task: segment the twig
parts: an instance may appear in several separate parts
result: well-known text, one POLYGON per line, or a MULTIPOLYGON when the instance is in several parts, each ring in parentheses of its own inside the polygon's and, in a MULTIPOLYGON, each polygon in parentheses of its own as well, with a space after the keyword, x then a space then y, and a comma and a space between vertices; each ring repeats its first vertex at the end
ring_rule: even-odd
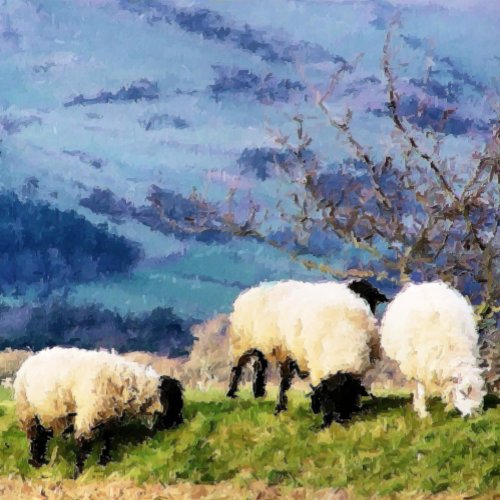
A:
POLYGON ((397 112, 399 97, 395 89, 394 80, 390 66, 389 57, 389 49, 392 31, 388 30, 386 37, 383 52, 383 67, 384 73, 388 86, 388 107, 390 111, 392 120, 396 128, 401 132, 403 136, 408 142, 413 152, 428 163, 430 167, 436 175, 446 192, 456 201, 459 199, 433 159, 426 153, 421 150, 415 139, 404 124, 402 119, 397 112))

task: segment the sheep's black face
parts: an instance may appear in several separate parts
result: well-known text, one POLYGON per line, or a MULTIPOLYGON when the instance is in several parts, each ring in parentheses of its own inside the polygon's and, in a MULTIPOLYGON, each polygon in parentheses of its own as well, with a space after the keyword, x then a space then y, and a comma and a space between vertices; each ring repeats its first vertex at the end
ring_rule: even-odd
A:
POLYGON ((313 389, 312 393, 311 394, 311 408, 314 414, 318 414, 321 411, 323 395, 323 391, 321 385, 318 387, 313 389))
POLYGON ((360 409, 361 403, 361 396, 368 394, 359 379, 348 373, 337 373, 321 382, 313 391, 311 395, 311 408, 314 413, 323 412, 323 427, 329 426, 332 421, 342 422, 351 418, 354 413, 360 409))
POLYGON ((342 420, 349 420, 355 412, 359 411, 361 404, 361 396, 365 396, 368 395, 360 380, 349 374, 339 374, 342 375, 342 381, 337 386, 333 392, 332 396, 335 401, 335 409, 342 420))
POLYGON ((163 376, 160 379, 159 390, 160 388, 160 401, 164 410, 159 417, 156 425, 157 429, 166 429, 177 426, 183 422, 182 410, 184 405, 183 400, 183 388, 179 381, 171 377, 163 376))
POLYGON ((348 286, 352 291, 368 302, 372 311, 375 312, 376 307, 379 303, 388 302, 389 300, 385 295, 372 285, 365 279, 361 279, 352 281, 348 286))

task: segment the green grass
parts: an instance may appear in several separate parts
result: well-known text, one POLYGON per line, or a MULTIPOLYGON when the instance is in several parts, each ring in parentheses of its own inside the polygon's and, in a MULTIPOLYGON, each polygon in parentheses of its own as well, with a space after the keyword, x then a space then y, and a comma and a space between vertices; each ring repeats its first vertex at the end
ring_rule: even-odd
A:
MULTIPOLYGON (((334 425, 328 430, 319 431, 320 417, 312 414, 303 393, 291 391, 290 412, 273 417, 274 393, 263 400, 256 401, 245 391, 238 400, 228 400, 218 391, 205 393, 186 391, 185 424, 175 430, 158 433, 151 439, 142 439, 140 427, 132 425, 123 428, 114 452, 113 462, 104 468, 96 465, 97 449, 88 461, 83 480, 97 480, 110 476, 144 481, 212 483, 224 480, 231 480, 244 485, 256 480, 293 487, 350 487, 358 496, 387 495, 403 491, 418 491, 434 493, 446 490, 469 495, 500 490, 500 408, 498 399, 488 398, 485 413, 475 418, 463 419, 454 413, 445 414, 443 405, 436 401, 431 406, 432 419, 420 420, 413 412, 408 397, 399 395, 379 399, 376 403, 366 402, 367 409, 346 426, 334 425)), ((71 477, 74 460, 74 442, 60 438, 52 440, 49 450, 50 464, 36 471, 27 465, 27 440, 17 426, 13 405, 8 391, 0 389, 0 476, 12 474, 29 478, 49 477, 57 480, 71 477)))

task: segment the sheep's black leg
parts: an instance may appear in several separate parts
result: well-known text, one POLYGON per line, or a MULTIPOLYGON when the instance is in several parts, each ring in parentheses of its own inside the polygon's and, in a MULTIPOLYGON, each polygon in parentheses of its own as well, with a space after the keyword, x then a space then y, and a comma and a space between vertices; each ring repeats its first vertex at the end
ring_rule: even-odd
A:
POLYGON ((65 428, 61 434, 61 437, 66 440, 71 436, 72 436, 74 432, 74 428, 73 424, 70 424, 66 429, 65 428))
POLYGON ((239 382, 241 378, 242 372, 242 367, 240 366, 234 366, 231 371, 231 373, 229 385, 229 389, 227 393, 227 396, 231 398, 237 398, 236 393, 238 389, 239 382))
POLYGON ((76 468, 75 466, 74 478, 79 476, 83 470, 84 464, 86 460, 90 454, 92 449, 92 440, 83 437, 77 438, 76 468))
POLYGON ((358 412, 361 408, 361 396, 367 396, 368 394, 360 379, 348 373, 342 374, 344 378, 337 390, 337 410, 343 420, 349 420, 354 413, 358 412))
POLYGON ((99 457, 98 464, 103 466, 111 461, 111 453, 113 437, 113 432, 109 429, 104 429, 102 433, 103 445, 101 452, 99 457))
POLYGON ((30 440, 30 455, 29 464, 34 467, 40 467, 48 462, 45 457, 47 449, 47 443, 54 433, 49 429, 45 429, 40 423, 40 422, 37 416, 34 422, 27 432, 28 439, 30 440))
POLYGON ((228 392, 227 396, 235 399, 242 373, 243 368, 252 358, 256 358, 253 368, 254 368, 253 387, 254 396, 257 397, 263 396, 265 392, 267 361, 261 352, 256 349, 252 349, 245 352, 239 359, 237 365, 232 368, 228 392))
POLYGON ((236 394, 243 370, 243 367, 251 360, 253 353, 253 349, 244 353, 239 359, 237 365, 232 368, 228 392, 227 396, 231 398, 235 398, 236 394))
POLYGON ((278 398, 278 402, 275 408, 275 415, 287 410, 288 399, 286 393, 291 386, 294 375, 298 368, 297 364, 288 357, 284 362, 280 363, 280 375, 281 377, 279 394, 278 398))
POLYGON ((323 421, 321 427, 322 429, 330 427, 333 421, 340 423, 342 422, 341 415, 337 412, 335 396, 332 392, 325 391, 325 395, 322 402, 323 421))
POLYGON ((331 425, 333 421, 337 422, 341 421, 339 413, 337 411, 337 400, 336 387, 334 382, 333 385, 331 380, 327 380, 320 383, 324 386, 323 391, 323 396, 321 402, 321 408, 323 415, 323 422, 321 428, 327 428, 331 425))
POLYGON ((323 414, 323 421, 321 427, 322 430, 331 426, 332 422, 336 422, 341 423, 342 421, 337 413, 333 411, 331 411, 323 414))
POLYGON ((292 360, 291 363, 291 368, 298 376, 301 380, 303 380, 308 377, 309 377, 309 372, 300 370, 300 369, 296 361, 292 360))
POLYGON ((183 387, 179 381, 169 376, 162 376, 160 384, 160 397, 162 405, 165 410, 162 416, 160 425, 164 429, 168 429, 180 425, 183 421, 182 411, 184 406, 182 391, 183 393, 183 387))
POLYGON ((254 371, 253 384, 252 384, 254 396, 256 398, 264 396, 266 391, 266 374, 268 363, 263 354, 259 351, 255 350, 255 355, 257 358, 254 364, 254 371))

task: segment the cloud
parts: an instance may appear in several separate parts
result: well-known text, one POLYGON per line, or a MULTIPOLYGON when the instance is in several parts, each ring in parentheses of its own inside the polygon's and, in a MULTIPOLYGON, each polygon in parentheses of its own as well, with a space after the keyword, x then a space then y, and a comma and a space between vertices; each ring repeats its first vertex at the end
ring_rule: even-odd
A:
POLYGON ((89 209, 95 213, 107 215, 115 222, 119 223, 128 219, 135 220, 156 231, 166 234, 171 234, 180 239, 192 238, 205 243, 225 243, 232 237, 229 231, 225 228, 216 206, 204 201, 187 198, 171 190, 152 185, 147 200, 151 204, 147 205, 136 206, 123 198, 118 198, 113 192, 108 189, 95 188, 89 196, 80 200, 80 205, 89 209))
POLYGON ((87 105, 125 101, 154 100, 159 98, 159 91, 158 84, 147 79, 144 78, 133 82, 127 87, 123 86, 117 92, 106 91, 102 91, 93 97, 86 97, 81 93, 63 105, 67 107, 78 105, 87 105))
POLYGON ((85 152, 78 150, 63 150, 64 154, 74 157, 76 157, 83 163, 87 164, 92 167, 99 170, 107 163, 106 160, 93 156, 85 152))
POLYGON ((10 115, 0 116, 0 126, 2 127, 3 131, 10 135, 18 133, 23 129, 35 124, 41 125, 42 121, 40 117, 33 115, 25 116, 21 117, 17 117, 10 115))
POLYGON ((450 103, 457 102, 459 96, 462 92, 462 85, 454 81, 450 81, 445 84, 443 84, 436 80, 431 78, 425 79, 410 78, 409 83, 421 89, 429 96, 436 97, 445 100, 450 103))
POLYGON ((189 127, 189 123, 181 117, 167 114, 155 114, 148 118, 139 120, 139 122, 144 129, 148 131, 151 130, 159 130, 167 128, 185 129, 189 127))
POLYGON ((239 94, 252 96, 254 99, 264 104, 272 104, 276 102, 288 102, 294 97, 303 97, 305 86, 300 82, 287 79, 278 79, 271 73, 266 74, 263 78, 245 69, 233 68, 229 68, 221 66, 213 66, 217 74, 214 82, 210 87, 213 97, 218 100, 225 95, 230 95, 239 94))
POLYGON ((484 0, 454 0, 452 3, 448 0, 386 0, 391 4, 400 6, 421 7, 437 6, 442 7, 449 9, 468 9, 477 7, 481 7, 485 4, 484 0))
POLYGON ((80 205, 98 214, 105 214, 109 216, 113 222, 118 223, 122 222, 127 218, 132 218, 136 216, 137 211, 131 202, 129 202, 122 198, 118 198, 112 191, 108 189, 95 188, 88 197, 80 199, 80 205))
MULTIPOLYGON (((399 100, 398 111, 400 115, 404 117, 412 124, 422 129, 429 129, 449 135, 458 136, 465 135, 474 130, 483 132, 490 130, 490 125, 487 121, 475 119, 471 117, 464 116, 455 111, 455 107, 447 105, 446 101, 441 103, 437 102, 434 96, 428 97, 423 97, 413 93, 402 95, 399 100)), ((390 112, 386 109, 376 108, 371 108, 367 110, 377 116, 388 116, 390 112)), ((435 87, 433 92, 448 92, 447 87, 435 87)))
POLYGON ((238 159, 237 163, 242 174, 252 173, 259 179, 264 181, 271 177, 274 165, 280 164, 293 163, 295 158, 292 152, 288 151, 284 151, 274 148, 245 148, 238 159))
POLYGON ((174 23, 186 32, 200 34, 203 38, 228 44, 253 54, 268 62, 276 62, 293 63, 297 61, 312 63, 329 61, 329 62, 346 64, 345 60, 340 56, 329 52, 319 45, 304 41, 294 43, 274 37, 270 34, 253 28, 247 24, 238 26, 215 11, 207 9, 185 8, 180 8, 154 0, 120 0, 119 5, 124 9, 142 16, 147 14, 150 22, 157 22, 174 23))

